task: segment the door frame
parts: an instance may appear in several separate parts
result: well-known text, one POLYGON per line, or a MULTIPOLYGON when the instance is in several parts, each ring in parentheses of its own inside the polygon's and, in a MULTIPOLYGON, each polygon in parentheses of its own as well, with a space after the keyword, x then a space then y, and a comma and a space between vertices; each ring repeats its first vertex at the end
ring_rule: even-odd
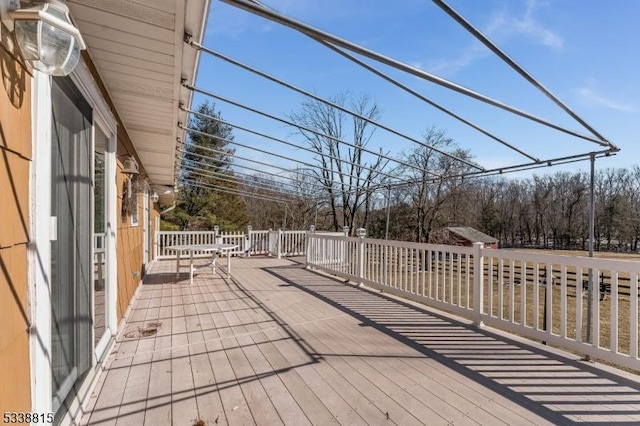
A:
MULTIPOLYGON (((50 294, 51 272, 51 240, 58 230, 51 219, 51 193, 47 190, 37 190, 51 187, 52 96, 52 78, 34 69, 32 80, 32 119, 33 151, 30 186, 31 236, 29 260, 29 284, 31 323, 29 330, 31 354, 31 395, 33 412, 53 412, 52 377, 50 361, 52 335, 51 330, 51 298, 50 294)), ((107 227, 105 235, 105 261, 108 280, 105 281, 106 295, 106 324, 110 337, 102 340, 94 347, 91 372, 80 386, 80 396, 86 391, 95 378, 96 366, 101 362, 117 331, 117 196, 116 175, 117 121, 86 64, 82 58, 70 78, 93 110, 93 126, 99 125, 109 140, 105 153, 105 190, 108 194, 106 200, 107 227)), ((76 401, 72 406, 77 406, 84 401, 76 401)), ((94 142, 94 132, 92 128, 92 145, 94 142)))

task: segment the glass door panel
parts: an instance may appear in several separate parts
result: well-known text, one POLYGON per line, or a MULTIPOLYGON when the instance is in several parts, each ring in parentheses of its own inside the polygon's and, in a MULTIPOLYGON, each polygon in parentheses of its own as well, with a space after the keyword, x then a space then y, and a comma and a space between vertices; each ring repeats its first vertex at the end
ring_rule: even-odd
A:
POLYGON ((107 225, 107 213, 106 209, 107 203, 106 195, 107 196, 105 176, 105 151, 109 140, 99 126, 95 126, 95 131, 94 164, 94 209, 93 262, 94 266, 93 275, 94 299, 93 321, 94 331, 94 341, 96 346, 105 333, 107 324, 106 317, 106 296, 105 292, 106 288, 108 268, 106 266, 106 251, 105 240, 107 225))
POLYGON ((76 381, 84 376, 91 364, 91 321, 91 276, 92 272, 91 251, 92 238, 91 225, 91 193, 92 189, 91 170, 93 155, 91 144, 91 110, 69 78, 54 78, 52 86, 52 121, 51 216, 55 231, 51 243, 51 263, 52 339, 51 356, 53 387, 53 409, 57 410, 72 389, 76 381))

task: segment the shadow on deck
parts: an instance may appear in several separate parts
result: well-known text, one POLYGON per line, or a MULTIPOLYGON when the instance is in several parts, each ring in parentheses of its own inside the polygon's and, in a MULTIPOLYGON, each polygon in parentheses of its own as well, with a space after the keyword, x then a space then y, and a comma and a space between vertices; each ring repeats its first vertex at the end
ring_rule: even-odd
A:
POLYGON ((234 259, 233 279, 201 274, 190 287, 184 274, 176 283, 171 261, 154 265, 133 306, 127 323, 96 390, 84 422, 91 424, 193 424, 200 419, 207 424, 402 424, 537 424, 640 424, 640 383, 635 376, 583 362, 573 356, 484 330, 412 304, 317 274, 283 259, 234 259))

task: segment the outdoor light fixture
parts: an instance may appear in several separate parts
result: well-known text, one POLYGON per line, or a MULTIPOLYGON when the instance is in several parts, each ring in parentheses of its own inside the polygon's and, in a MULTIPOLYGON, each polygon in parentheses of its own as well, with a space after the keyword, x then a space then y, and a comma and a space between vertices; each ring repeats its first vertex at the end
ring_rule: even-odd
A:
POLYGON ((133 175, 139 174, 138 166, 134 158, 130 155, 124 160, 123 166, 122 173, 128 176, 127 183, 127 188, 128 198, 131 198, 132 188, 131 183, 131 179, 133 175))
POLYGON ((135 160, 132 156, 128 156, 123 165, 122 173, 129 175, 139 174, 139 171, 138 166, 135 160))
POLYGON ((159 201, 159 196, 157 192, 155 192, 151 194, 150 198, 151 202, 156 203, 159 201))
POLYGON ((48 75, 65 76, 72 72, 80 58, 80 51, 86 49, 86 45, 83 40, 79 30, 75 27, 70 18, 68 8, 64 2, 59 0, 51 0, 35 3, 32 7, 20 8, 20 0, 0 0, 0 13, 3 23, 9 30, 14 32, 17 43, 24 58, 36 69, 48 75))

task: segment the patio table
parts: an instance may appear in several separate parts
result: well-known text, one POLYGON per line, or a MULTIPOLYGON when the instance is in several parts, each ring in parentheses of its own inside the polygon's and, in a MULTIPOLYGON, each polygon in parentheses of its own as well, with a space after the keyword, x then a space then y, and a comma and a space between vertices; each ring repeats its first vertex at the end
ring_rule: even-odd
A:
POLYGON ((227 277, 230 278, 231 266, 231 253, 233 250, 238 248, 238 245, 230 244, 200 244, 198 245, 178 245, 165 247, 166 250, 175 251, 177 256, 176 267, 176 279, 179 279, 181 265, 180 260, 182 252, 188 252, 190 261, 190 284, 193 284, 193 280, 194 272, 196 268, 193 263, 194 257, 194 252, 211 252, 212 260, 211 264, 214 275, 216 270, 216 262, 218 254, 226 252, 227 258, 227 277))

